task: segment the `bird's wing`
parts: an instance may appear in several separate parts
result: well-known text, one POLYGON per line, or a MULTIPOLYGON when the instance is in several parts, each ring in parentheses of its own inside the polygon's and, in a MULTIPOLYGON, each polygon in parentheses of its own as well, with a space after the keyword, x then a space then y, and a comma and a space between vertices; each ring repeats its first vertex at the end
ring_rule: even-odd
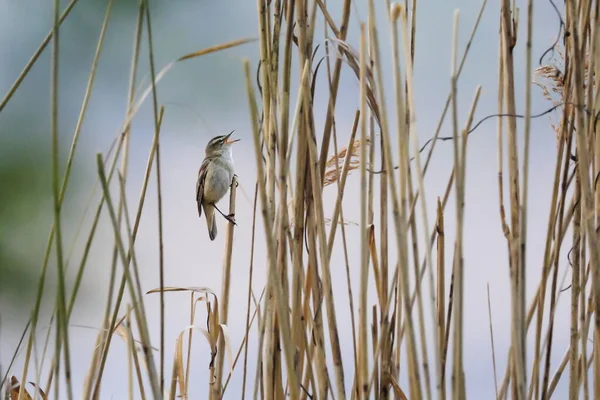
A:
POLYGON ((202 203, 205 183, 209 165, 211 161, 210 158, 206 158, 203 162, 199 170, 198 178, 197 182, 196 191, 196 197, 199 216, 201 217, 202 213, 202 203))

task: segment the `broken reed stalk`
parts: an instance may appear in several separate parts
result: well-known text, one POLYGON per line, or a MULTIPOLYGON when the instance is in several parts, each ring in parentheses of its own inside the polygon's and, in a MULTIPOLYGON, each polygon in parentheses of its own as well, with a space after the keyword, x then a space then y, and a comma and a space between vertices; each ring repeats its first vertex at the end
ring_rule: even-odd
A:
MULTIPOLYGON (((525 346, 526 330, 523 323, 524 317, 521 306, 524 302, 524 291, 522 278, 524 274, 521 256, 520 192, 516 118, 510 117, 508 121, 508 156, 509 184, 511 215, 511 235, 509 239, 511 288, 511 325, 512 342, 513 382, 514 394, 520 398, 526 398, 526 350, 525 346)), ((502 0, 501 9, 502 20, 501 25, 501 34, 503 35, 504 85, 507 113, 512 115, 516 114, 514 79, 514 71, 513 48, 517 41, 515 10, 511 8, 508 0, 502 0)))

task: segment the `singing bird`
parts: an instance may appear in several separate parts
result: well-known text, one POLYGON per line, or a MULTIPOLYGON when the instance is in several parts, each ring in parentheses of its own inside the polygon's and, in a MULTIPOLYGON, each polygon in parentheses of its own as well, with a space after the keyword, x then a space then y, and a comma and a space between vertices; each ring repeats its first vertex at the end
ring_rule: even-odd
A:
POLYGON ((209 237, 211 241, 215 239, 217 235, 217 230, 215 214, 215 209, 230 222, 235 224, 233 219, 234 215, 225 215, 216 207, 216 203, 224 197, 231 185, 235 176, 234 169, 234 163, 232 153, 232 145, 241 139, 229 140, 234 131, 231 131, 229 134, 217 136, 210 140, 207 145, 205 151, 205 157, 199 170, 198 178, 196 188, 196 197, 199 216, 202 217, 202 210, 204 210, 208 229, 209 237))

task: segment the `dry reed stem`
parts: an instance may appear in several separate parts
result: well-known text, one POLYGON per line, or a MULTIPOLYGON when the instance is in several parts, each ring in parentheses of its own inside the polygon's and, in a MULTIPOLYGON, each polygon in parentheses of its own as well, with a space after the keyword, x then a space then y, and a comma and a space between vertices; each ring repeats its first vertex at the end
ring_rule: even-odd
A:
MULTIPOLYGON (((232 376, 233 372, 241 354, 242 350, 247 348, 248 336, 251 328, 253 324, 254 320, 258 315, 259 307, 255 307, 254 313, 252 314, 252 318, 248 320, 248 322, 245 335, 236 354, 236 356, 232 364, 226 380, 223 386, 223 396, 227 387, 232 376)), ((264 289, 262 290, 259 301, 262 300, 264 293, 264 289)))
MULTIPOLYGON (((329 175, 331 180, 335 179, 338 185, 338 195, 335 203, 328 240, 328 258, 331 259, 335 237, 337 232, 337 227, 341 214, 343 197, 348 174, 350 170, 356 168, 356 163, 360 164, 360 157, 353 165, 353 157, 358 149, 362 147, 360 142, 355 141, 355 139, 360 119, 360 111, 356 110, 355 116, 351 133, 348 146, 335 154, 328 163, 335 163, 335 169, 325 175, 329 175), (340 174, 338 160, 344 156, 344 163, 340 174), (347 149, 353 149, 350 151, 347 149)), ((325 182, 328 182, 326 177, 325 182)))
MULTIPOLYGON (((412 62, 414 59, 414 35, 415 11, 413 8, 413 13, 411 39, 411 53, 410 58, 411 62, 406 61, 409 60, 408 30, 406 18, 406 13, 401 12, 403 32, 403 54, 405 59, 406 76, 406 86, 410 134, 413 144, 413 150, 415 154, 417 178, 419 191, 421 196, 423 231, 425 243, 428 243, 428 239, 429 225, 425 200, 424 170, 421 166, 416 120, 413 83, 412 62)), ((434 329, 434 341, 439 344, 440 342, 440 337, 436 322, 435 289, 432 261, 431 260, 431 246, 427 245, 425 256, 426 264, 429 268, 429 280, 430 302, 432 322, 434 329)), ((421 327, 421 343, 423 347, 422 354, 424 358, 424 363, 428 359, 424 329, 424 322, 422 306, 420 306, 419 318, 421 327)), ((418 248, 416 242, 416 227, 414 216, 411 220, 414 241, 413 250, 415 265, 415 276, 418 276, 418 248)), ((436 357, 435 359, 437 382, 436 380, 437 396, 441 397, 441 386, 439 381, 441 374, 441 366, 440 359, 436 357)), ((427 384, 426 389, 429 397, 431 397, 429 376, 426 369, 426 376, 427 384)), ((469 117, 469 125, 471 124, 478 95, 478 92, 469 117)), ((417 299, 421 304, 420 293, 420 280, 417 281, 417 299)), ((412 191, 411 184, 408 189, 412 191)))
MULTIPOLYGON (((538 317, 536 327, 536 337, 534 359, 532 384, 535 390, 536 396, 539 391, 539 373, 540 351, 541 332, 542 320, 544 313, 546 286, 548 274, 552 263, 556 253, 552 249, 552 244, 553 234, 557 220, 560 226, 562 219, 563 207, 566 191, 564 187, 559 202, 558 195, 559 185, 561 178, 561 166, 566 169, 568 165, 568 156, 566 153, 571 144, 567 147, 564 140, 560 140, 559 145, 557 161, 555 169, 553 189, 551 204, 551 211, 549 216, 542 275, 540 286, 536 297, 539 297, 538 310, 538 317)), ((566 227, 568 224, 563 223, 562 226, 566 227)), ((555 244, 554 249, 560 247, 555 244)), ((565 114, 569 111, 564 110, 565 114)), ((567 124, 562 126, 566 128, 567 124)), ((563 170, 563 177, 565 173, 563 170)))
MULTIPOLYGON (((444 219, 444 212, 439 198, 438 197, 437 208, 437 218, 436 222, 437 242, 437 288, 436 293, 437 319, 438 331, 440 335, 438 342, 439 359, 444 361, 444 341, 441 335, 446 333, 445 316, 445 242, 444 219)), ((440 394, 440 400, 446 400, 446 386, 444 370, 446 366, 442 364, 439 378, 440 394)))
POLYGON ((287 307, 284 303, 283 292, 280 281, 277 276, 275 263, 276 258, 271 218, 269 214, 263 171, 262 158, 260 152, 260 146, 257 109, 254 96, 254 90, 251 84, 250 66, 249 61, 245 60, 244 64, 246 75, 246 82, 254 136, 255 150, 256 159, 258 170, 259 185, 261 200, 261 209, 265 231, 265 235, 267 243, 269 270, 268 286, 274 289, 275 296, 274 301, 282 332, 283 345, 289 384, 291 388, 290 394, 292 399, 297 400, 299 391, 298 378, 294 372, 293 363, 293 355, 291 345, 291 332, 287 307))
MULTIPOLYGON (((520 202, 519 217, 520 226, 519 241, 514 244, 518 247, 519 265, 517 279, 519 284, 518 301, 518 315, 520 330, 520 344, 522 355, 522 363, 525 367, 527 358, 527 330, 525 322, 526 316, 526 291, 527 277, 526 270, 527 266, 526 259, 527 223, 529 176, 530 141, 531 127, 531 99, 532 65, 531 60, 532 56, 533 4, 533 0, 527 0, 527 33, 525 47, 526 56, 525 67, 525 80, 526 84, 525 91, 524 136, 523 163, 523 178, 520 202)), ((527 372, 525 368, 523 372, 525 375, 524 384, 526 384, 527 376, 527 372)), ((519 188, 517 185, 517 194, 519 188)))
MULTIPOLYGON (((335 174, 338 191, 338 196, 335 204, 328 241, 327 256, 330 261, 332 255, 334 242, 337 231, 336 228, 340 218, 342 221, 341 228, 344 253, 344 258, 346 270, 346 281, 348 290, 349 302, 349 307, 351 319, 353 357, 353 362, 355 369, 354 383, 356 381, 356 371, 358 371, 358 356, 353 295, 350 276, 350 264, 348 255, 342 203, 343 195, 345 191, 345 186, 348 174, 352 167, 352 157, 356 155, 357 147, 360 145, 355 140, 356 135, 360 119, 360 111, 356 110, 355 116, 348 146, 341 151, 338 151, 337 136, 335 125, 333 126, 334 144, 335 155, 330 158, 331 162, 335 161, 335 171, 330 171, 335 174), (344 163, 340 172, 339 161, 342 156, 345 156, 344 163)), ((358 162, 360 167, 360 159, 358 162)))
MULTIPOLYGON (((93 379, 96 373, 96 368, 99 368, 98 374, 94 388, 94 399, 98 394, 106 360, 112 337, 111 333, 115 326, 117 316, 119 312, 122 299, 127 281, 127 272, 123 273, 112 317, 109 325, 108 318, 112 301, 112 295, 114 280, 118 250, 115 243, 115 248, 113 254, 113 263, 111 271, 111 281, 109 285, 109 297, 105 314, 105 325, 109 333, 104 340, 103 349, 101 354, 100 365, 97 365, 97 361, 93 361, 90 368, 89 376, 93 379)), ((164 111, 162 107, 158 119, 158 125, 155 129, 153 141, 150 151, 140 196, 138 203, 138 207, 132 233, 132 237, 134 242, 137 235, 151 170, 155 155, 164 111)), ((121 211, 125 211, 124 196, 121 196, 119 202, 119 209, 116 223, 120 224, 121 211)), ((85 393, 92 397, 92 383, 90 379, 85 393)), ((96 215, 96 223, 100 211, 106 196, 103 196, 99 205, 96 215)), ((130 249, 127 257, 128 263, 132 260, 133 250, 130 249)), ((140 20, 143 15, 143 9, 140 5, 140 20)), ((111 167, 115 168, 116 157, 111 167)), ((123 164, 123 172, 127 172, 126 171, 125 164, 123 164)), ((129 268, 129 264, 123 268, 129 268)), ((125 179, 121 174, 121 179, 125 179)), ((138 270, 134 268, 134 272, 138 270)))
MULTIPOLYGON (((509 183, 511 214, 511 234, 509 242, 510 256, 511 296, 511 327, 513 356, 512 361, 514 365, 513 373, 515 378, 514 385, 515 394, 520 398, 526 398, 526 354, 525 345, 526 331, 523 324, 524 318, 522 305, 524 292, 521 279, 524 273, 521 261, 520 194, 519 173, 516 124, 516 118, 508 118, 508 155, 509 183)), ((501 33, 503 37, 504 85, 507 113, 512 115, 516 114, 515 99, 513 49, 516 43, 516 20, 513 15, 514 10, 510 9, 508 0, 503 0, 501 6, 502 23, 501 33)))
POLYGON ((456 309, 455 313, 453 347, 452 398, 464 398, 462 394, 464 384, 463 379, 463 297, 463 241, 464 201, 464 178, 462 165, 465 161, 460 139, 458 126, 456 60, 458 32, 458 10, 454 11, 451 70, 452 104, 453 144, 456 197, 456 211, 457 215, 456 236, 454 250, 452 281, 456 294, 452 293, 456 298, 452 300, 456 309))
MULTIPOLYGON (((308 347, 304 347, 302 317, 302 294, 304 283, 308 286, 310 281, 308 277, 304 278, 303 263, 305 224, 305 217, 307 213, 305 206, 305 195, 307 175, 307 165, 306 142, 297 131, 305 128, 305 120, 304 113, 308 112, 303 105, 303 97, 300 97, 300 92, 306 90, 306 85, 300 84, 298 89, 299 93, 296 105, 296 110, 292 127, 292 134, 297 136, 295 191, 293 195, 293 216, 292 241, 290 245, 290 250, 293 255, 293 277, 292 284, 293 292, 292 296, 294 341, 298 344, 302 355, 299 364, 303 366, 305 361, 303 355, 307 351, 307 366, 309 371, 312 361, 308 347)), ((287 3, 287 25, 296 24, 297 33, 298 61, 302 68, 300 82, 305 82, 309 69, 304 67, 307 59, 305 44, 305 17, 301 1, 287 3)), ((319 383, 323 381, 320 371, 323 366, 321 359, 322 352, 319 351, 316 358, 316 367, 319 371, 319 383)), ((288 26, 288 33, 286 46, 291 47, 291 42, 294 35, 292 26, 288 26)), ((321 324, 319 319, 316 333, 318 338, 322 338, 321 324)), ((291 160, 292 152, 290 148, 287 154, 288 160, 291 160)), ((305 299, 305 306, 308 306, 308 299, 305 299)), ((317 302, 318 297, 315 296, 314 301, 317 302)), ((290 59, 288 67, 291 63, 291 53, 290 59)), ((307 379, 300 382, 306 383, 307 379)))
MULTIPOLYGON (((235 227, 233 223, 228 222, 225 236, 225 242, 223 264, 223 272, 220 308, 219 313, 221 325, 227 325, 228 321, 229 301, 229 297, 231 278, 231 269, 233 246, 233 239, 235 227)), ((209 393, 210 399, 220 399, 222 395, 222 380, 225 343, 224 335, 220 335, 217 349, 216 372, 216 378, 211 384, 209 393)), ((229 211, 229 215, 235 215, 236 191, 238 184, 238 179, 234 175, 230 188, 229 211)))
MULTIPOLYGON (((398 297, 397 308, 404 307, 405 318, 408 328, 408 341, 407 348, 409 365, 408 370, 411 396, 421 398, 421 388, 415 337, 412 325, 412 313, 409 303, 409 286, 407 265, 407 242, 406 238, 407 224, 405 206, 400 211, 400 203, 397 196, 396 181, 392 174, 388 181, 392 198, 392 205, 398 253, 398 270, 399 288, 402 295, 398 297)), ((369 3, 369 28, 373 44, 374 65, 376 70, 378 103, 380 108, 382 134, 384 141, 385 156, 388 170, 392 171, 392 156, 386 111, 383 90, 383 79, 380 61, 380 52, 377 32, 374 17, 374 5, 372 0, 369 3)), ((395 356, 395 371, 399 371, 400 347, 398 344, 395 356)), ((406 183, 401 180, 400 187, 404 188, 406 183)), ((400 329, 400 317, 396 328, 400 329)), ((404 136, 405 132, 400 132, 400 137, 404 136)), ((401 164, 401 170, 405 168, 401 164)))
MULTIPOLYGON (((140 367, 140 363, 138 355, 138 350, 135 344, 133 334, 131 327, 131 320, 130 316, 132 308, 131 305, 128 305, 127 310, 125 321, 127 342, 129 346, 128 347, 128 353, 133 361, 133 366, 135 367, 137 382, 140 393, 140 398, 143 400, 146 398, 142 375, 140 367)), ((131 394, 130 399, 133 399, 133 386, 129 389, 131 394)), ((129 385, 132 386, 132 383, 129 385)))
MULTIPOLYGON (((552 279, 552 284, 550 294, 550 314, 548 323, 549 337, 547 344, 545 365, 542 386, 542 396, 546 396, 546 391, 548 387, 548 382, 550 375, 550 358, 552 350, 552 346, 554 323, 554 315, 556 308, 557 297, 556 293, 557 289, 558 273, 559 264, 558 259, 562 242, 562 238, 557 238, 556 242, 560 244, 554 246, 554 252, 552 255, 553 264, 552 279)), ((562 223, 564 212, 564 206, 566 199, 568 185, 567 181, 568 177, 568 167, 569 157, 565 157, 562 178, 562 190, 558 213, 558 223, 557 234, 563 231, 563 227, 562 223)), ((568 135, 568 142, 567 149, 571 149, 571 142, 573 138, 573 133, 571 129, 568 135)))
MULTIPOLYGON (((407 129, 406 109, 402 97, 402 88, 398 44, 398 34, 397 21, 400 15, 402 9, 398 4, 394 4, 393 9, 390 9, 391 16, 390 21, 392 45, 392 59, 396 107, 396 117, 398 144, 399 164, 399 173, 398 177, 400 182, 401 209, 400 210, 402 217, 405 218, 407 201, 406 186, 408 172, 407 167, 408 160, 407 129)), ((395 359, 395 373, 398 377, 399 368, 400 352, 402 341, 401 335, 399 334, 396 346, 395 359)), ((397 325, 397 332, 400 333, 400 329, 402 322, 401 314, 400 297, 398 297, 396 305, 397 311, 396 319, 397 325)), ((382 161, 392 157, 390 153, 382 152, 382 161)), ((401 240, 405 246, 405 232, 401 232, 401 240)), ((382 134, 382 149, 385 145, 384 138, 382 134)), ((407 261, 405 255, 405 259, 399 261, 403 263, 407 261)), ((388 166, 384 168, 390 170, 388 166)), ((401 223, 405 223, 404 219, 401 223)))
MULTIPOLYGON (((105 172, 102 160, 101 154, 97 154, 97 161, 99 174, 107 205, 113 225, 115 236, 120 257, 125 270, 124 275, 129 287, 130 294, 136 301, 136 306, 134 309, 142 343, 145 358, 148 369, 153 395, 155 398, 161 396, 157 373, 153 357, 150 351, 149 338, 149 334, 139 278, 138 267, 133 246, 133 237, 132 237, 127 214, 127 207, 124 203, 125 218, 129 240, 129 247, 135 279, 135 284, 130 275, 128 258, 117 223, 116 213, 112 204, 105 172)), ((99 388, 100 380, 98 380, 95 389, 95 393, 92 397, 96 398, 99 388)))
MULTIPOLYGON (((250 306, 252 290, 252 286, 254 267, 254 257, 256 225, 256 214, 258 199, 258 181, 255 186, 255 189, 253 205, 252 234, 251 240, 250 259, 248 286, 246 322, 247 332, 245 337, 244 360, 242 390, 242 400, 245 400, 245 393, 247 374, 248 346, 249 340, 247 340, 249 332, 249 322, 250 306)), ((260 315, 259 317, 259 327, 260 325, 260 315)), ((256 307, 258 313, 259 307, 256 307)))
MULTIPOLYGON (((575 117, 577 137, 578 174, 580 178, 582 214, 582 221, 589 244, 592 276, 592 295, 596 311, 594 325, 594 394, 594 398, 600 398, 600 352, 598 348, 600 340, 600 295, 600 252, 597 235, 594 224, 593 201, 590 185, 588 148, 586 134, 586 126, 587 120, 582 109, 578 107, 575 111, 575 117)), ((568 2, 566 6, 568 11, 567 18, 567 24, 572 33, 569 39, 571 56, 573 60, 573 65, 577 66, 582 65, 581 43, 583 43, 576 26, 578 16, 572 3, 568 2)), ((574 77, 573 85, 575 104, 584 104, 582 91, 584 83, 582 69, 576 67, 573 72, 574 77)))
MULTIPOLYGON (((365 146, 361 146, 360 151, 360 184, 361 188, 360 199, 360 250, 361 248, 359 303, 358 365, 357 378, 357 386, 359 389, 359 400, 367 397, 366 391, 368 370, 367 349, 368 344, 367 331, 368 257, 366 209, 367 201, 365 188, 366 186, 366 150, 365 146)), ((367 113, 366 102, 366 37, 365 26, 361 23, 360 32, 360 112, 362 116, 360 120, 360 140, 363 144, 366 140, 367 121, 366 118, 367 113)))
POLYGON ((491 298, 489 288, 489 283, 487 283, 487 289, 488 311, 489 322, 490 336, 490 343, 492 354, 492 364, 494 375, 494 379, 495 395, 498 399, 498 386, 497 377, 496 360, 493 330, 493 323, 491 307, 491 298))
MULTIPOLYGON (((325 305, 327 311, 330 342, 332 349, 333 364, 336 383, 336 398, 345 399, 345 391, 343 367, 342 364, 336 313, 333 296, 332 282, 327 244, 323 211, 322 186, 322 180, 320 171, 317 166, 318 164, 316 144, 313 138, 309 136, 309 130, 306 128, 305 132, 310 162, 309 165, 311 179, 313 200, 312 207, 314 214, 319 245, 319 251, 323 280, 325 305)), ((309 93, 305 86, 303 106, 309 111, 312 100, 308 95, 309 93)), ((309 68, 309 61, 304 64, 304 68, 309 68)), ((307 85, 307 79, 302 84, 307 85)))
MULTIPOLYGON (((320 172, 322 177, 325 178, 325 162, 328 153, 332 127, 334 120, 334 114, 341 73, 342 62, 342 58, 336 58, 336 62, 334 67, 333 76, 330 82, 329 98, 323 133, 323 137, 321 145, 320 162, 320 172)), ((352 0, 344 0, 342 11, 342 17, 339 29, 330 23, 331 27, 334 31, 338 40, 345 41, 346 39, 349 26, 350 11, 352 0)), ((327 23, 328 22, 333 20, 326 18, 327 23)))

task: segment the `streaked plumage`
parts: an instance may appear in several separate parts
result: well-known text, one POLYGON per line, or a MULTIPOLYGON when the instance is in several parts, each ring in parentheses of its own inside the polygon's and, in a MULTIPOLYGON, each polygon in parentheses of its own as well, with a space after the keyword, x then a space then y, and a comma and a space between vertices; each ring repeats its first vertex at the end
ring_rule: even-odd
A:
POLYGON ((223 198, 231 185, 234 175, 234 166, 231 145, 239 140, 228 140, 233 131, 227 135, 218 136, 210 140, 207 145, 205 151, 205 158, 202 163, 199 171, 196 189, 196 197, 199 216, 201 217, 203 209, 206 218, 209 236, 212 241, 217 237, 217 230, 215 214, 215 204, 223 198))

